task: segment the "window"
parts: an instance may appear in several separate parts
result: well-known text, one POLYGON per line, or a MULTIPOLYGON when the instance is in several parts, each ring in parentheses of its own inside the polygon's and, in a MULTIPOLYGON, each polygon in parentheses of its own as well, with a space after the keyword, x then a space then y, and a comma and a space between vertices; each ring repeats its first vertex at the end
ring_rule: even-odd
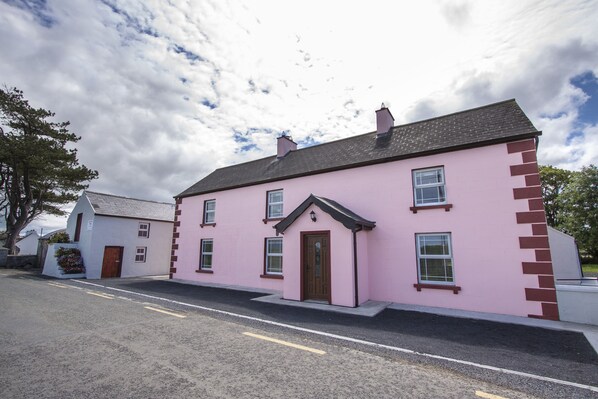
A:
POLYGON ((282 275, 282 261, 283 263, 282 244, 283 246, 282 238, 267 238, 266 241, 265 268, 265 272, 268 276, 268 274, 282 275))
POLYGON ((418 266, 418 275, 420 283, 430 283, 435 284, 452 283, 454 282, 452 253, 451 248, 451 237, 449 233, 440 233, 436 234, 416 234, 418 266))
POLYGON ((202 239, 201 242, 200 265, 200 270, 211 270, 213 263, 212 264, 213 258, 213 239, 202 239))
POLYGON ((279 218, 283 218, 283 190, 276 190, 267 192, 267 219, 279 218))
POLYGON ((214 200, 208 200, 204 201, 204 215, 203 224, 215 224, 215 213, 216 201, 214 200))
POLYGON ((150 223, 144 222, 140 222, 139 225, 138 233, 138 237, 149 238, 150 227, 150 223))
POLYGON ((413 171, 414 196, 415 206, 438 205, 446 203, 446 197, 444 175, 444 170, 442 166, 437 168, 433 168, 413 171))
POLYGON ((135 262, 139 262, 143 263, 147 261, 146 260, 147 247, 136 247, 136 249, 135 262))

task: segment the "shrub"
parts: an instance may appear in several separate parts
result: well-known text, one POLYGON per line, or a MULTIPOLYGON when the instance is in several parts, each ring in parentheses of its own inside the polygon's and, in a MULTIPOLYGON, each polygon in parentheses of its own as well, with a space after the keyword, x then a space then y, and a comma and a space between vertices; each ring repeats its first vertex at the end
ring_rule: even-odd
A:
POLYGON ((50 244, 59 243, 68 243, 70 242, 70 238, 67 232, 59 232, 55 234, 48 240, 49 245, 50 244))
POLYGON ((57 263, 62 270, 64 274, 73 274, 84 273, 85 269, 81 255, 80 250, 76 248, 65 248, 61 247, 56 250, 55 255, 57 259, 57 263))

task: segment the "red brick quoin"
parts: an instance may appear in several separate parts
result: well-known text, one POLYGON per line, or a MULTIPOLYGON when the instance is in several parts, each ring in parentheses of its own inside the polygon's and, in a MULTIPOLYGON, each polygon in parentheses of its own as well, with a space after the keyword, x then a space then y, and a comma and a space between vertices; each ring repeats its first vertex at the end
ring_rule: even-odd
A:
POLYGON ((546 219, 542 199, 542 193, 536 155, 535 139, 528 139, 507 144, 507 153, 512 154, 520 153, 522 162, 510 166, 510 174, 515 178, 523 175, 525 183, 524 187, 517 187, 513 189, 513 200, 523 200, 527 201, 529 211, 515 213, 515 218, 518 224, 529 224, 533 235, 519 237, 520 248, 534 251, 536 262, 522 262, 522 274, 538 275, 538 286, 525 288, 526 301, 540 302, 542 311, 540 315, 531 314, 527 317, 559 320, 557 301, 548 238, 546 219))

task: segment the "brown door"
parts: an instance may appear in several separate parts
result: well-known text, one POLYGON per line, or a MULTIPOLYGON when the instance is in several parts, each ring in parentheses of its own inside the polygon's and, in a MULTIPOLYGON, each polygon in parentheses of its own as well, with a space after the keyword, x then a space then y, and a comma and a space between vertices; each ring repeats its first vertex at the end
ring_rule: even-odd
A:
POLYGON ((123 247, 106 246, 104 252, 101 277, 104 278, 116 277, 120 277, 121 273, 121 265, 122 261, 123 247))
POLYGON ((311 233, 303 235, 303 264, 304 270, 303 275, 304 299, 323 300, 330 302, 330 267, 329 244, 329 232, 323 233, 311 233))

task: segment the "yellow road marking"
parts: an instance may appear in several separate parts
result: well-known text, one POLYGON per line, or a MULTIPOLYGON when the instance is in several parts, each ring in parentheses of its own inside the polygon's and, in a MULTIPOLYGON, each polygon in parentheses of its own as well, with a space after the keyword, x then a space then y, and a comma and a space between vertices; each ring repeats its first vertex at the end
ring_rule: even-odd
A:
POLYGON ((324 351, 296 344, 268 337, 248 332, 244 332, 243 335, 249 336, 267 341, 272 342, 291 347, 307 351, 321 355, 326 354, 326 352, 324 351))
POLYGON ((155 308, 148 306, 144 306, 146 309, 162 313, 177 317, 182 318, 186 318, 186 315, 183 315, 167 311, 161 309, 155 308))
POLYGON ((92 292, 88 291, 87 290, 87 294, 88 294, 104 298, 105 299, 114 299, 114 297, 113 296, 109 296, 105 294, 92 292))
POLYGON ((489 399, 506 399, 504 397, 488 393, 481 391, 476 391, 475 394, 479 397, 489 399))

